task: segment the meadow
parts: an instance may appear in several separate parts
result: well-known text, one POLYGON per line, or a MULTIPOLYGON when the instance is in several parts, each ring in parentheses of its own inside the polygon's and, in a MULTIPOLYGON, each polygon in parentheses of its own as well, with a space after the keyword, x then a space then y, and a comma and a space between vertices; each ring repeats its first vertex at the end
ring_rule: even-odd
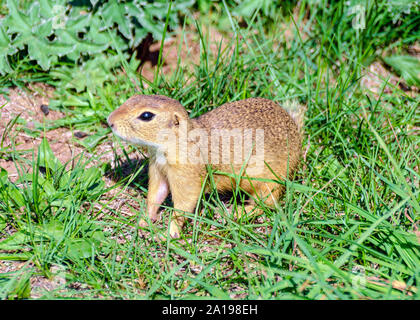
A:
MULTIPOLYGON (((92 21, 98 15, 97 24, 112 22, 103 35, 109 36, 109 47, 89 46, 84 42, 71 47, 80 49, 80 58, 76 58, 63 46, 50 47, 57 55, 42 54, 34 39, 26 44, 24 27, 34 20, 32 2, 10 0, 0 4, 0 185, 0 299, 412 299, 419 299, 420 263, 419 123, 420 51, 420 7, 418 1, 401 1, 395 4, 387 1, 286 1, 279 3, 267 1, 174 1, 170 7, 164 0, 154 24, 148 25, 154 41, 129 40, 130 31, 105 15, 91 13, 91 29, 83 24, 83 30, 101 31, 92 21), (227 208, 240 211, 245 195, 238 189, 226 198, 214 191, 202 195, 194 213, 189 215, 180 239, 168 238, 168 222, 173 211, 171 199, 164 201, 159 222, 144 228, 137 225, 145 214, 147 189, 147 154, 113 136, 106 122, 107 116, 132 95, 139 92, 145 94, 161 94, 179 100, 194 118, 227 102, 253 97, 265 97, 283 103, 293 99, 306 106, 301 166, 291 181, 277 181, 287 189, 277 208, 270 208, 258 203, 264 214, 258 217, 243 217, 238 221, 227 208)), ((74 23, 51 29, 37 25, 39 32, 52 43, 83 22, 81 8, 74 23)), ((40 1, 39 14, 48 1, 40 1)))

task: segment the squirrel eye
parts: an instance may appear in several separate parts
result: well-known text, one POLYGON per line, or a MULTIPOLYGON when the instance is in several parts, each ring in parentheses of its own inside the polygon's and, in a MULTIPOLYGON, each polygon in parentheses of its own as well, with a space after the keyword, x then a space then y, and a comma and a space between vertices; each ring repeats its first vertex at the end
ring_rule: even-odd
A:
POLYGON ((144 121, 149 121, 153 119, 155 115, 154 113, 149 112, 145 111, 147 112, 144 112, 137 118, 144 121))

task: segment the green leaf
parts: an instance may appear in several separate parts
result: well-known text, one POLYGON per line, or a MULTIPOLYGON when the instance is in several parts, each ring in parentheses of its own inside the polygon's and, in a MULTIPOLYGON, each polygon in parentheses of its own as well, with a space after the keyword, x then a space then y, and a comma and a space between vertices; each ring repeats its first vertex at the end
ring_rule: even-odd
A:
POLYGON ((11 251, 21 249, 27 244, 30 238, 29 237, 27 233, 23 231, 17 231, 10 236, 6 239, 0 242, 0 250, 9 250, 11 251))
POLYGON ((40 165, 55 171, 62 167, 62 165, 58 159, 55 156, 46 138, 44 137, 40 144, 38 148, 38 151, 40 159, 40 165))
POLYGON ((262 5, 262 1, 250 0, 246 0, 244 1, 243 1, 234 9, 232 13, 235 15, 239 16, 243 16, 250 17, 254 12, 254 11, 262 5))
POLYGON ((100 190, 102 189, 104 185, 104 181, 101 179, 102 175, 101 170, 98 168, 92 167, 87 169, 86 169, 80 187, 86 192, 90 194, 95 194, 95 192, 100 190))
POLYGON ((94 149, 100 142, 106 138, 106 135, 109 131, 109 129, 102 128, 98 130, 98 132, 85 138, 82 140, 77 140, 78 143, 87 149, 90 150, 94 149))
POLYGON ((42 185, 42 190, 44 191, 47 196, 52 197, 56 195, 57 191, 53 185, 53 183, 52 181, 48 179, 48 180, 41 176, 39 176, 38 179, 38 183, 41 187, 42 185))
POLYGON ((18 274, 17 273, 14 277, 0 276, 0 283, 0 299, 26 299, 30 297, 31 291, 31 285, 30 280, 33 272, 28 272, 25 270, 20 270, 18 274))
POLYGON ((52 27, 52 22, 51 20, 47 20, 47 21, 35 26, 32 28, 32 32, 36 34, 39 37, 43 38, 47 37, 51 35, 53 30, 52 27))
POLYGON ((82 10, 78 8, 74 7, 72 7, 66 23, 65 29, 73 33, 84 32, 86 32, 86 28, 92 23, 92 13, 84 14, 81 13, 82 10))
POLYGON ((200 285, 204 288, 210 293, 212 297, 217 298, 215 299, 227 300, 231 299, 228 293, 222 290, 215 285, 212 285, 204 281, 199 280, 195 278, 190 278, 190 280, 200 285))
POLYGON ((29 260, 33 256, 31 253, 27 252, 22 252, 20 253, 0 253, 0 260, 7 261, 25 261, 29 260))
POLYGON ((10 188, 7 190, 9 198, 15 205, 18 208, 24 207, 26 204, 26 202, 24 197, 22 194, 22 189, 18 188, 14 185, 10 185, 10 188))
POLYGON ((127 39, 131 39, 131 31, 132 25, 129 18, 127 18, 124 6, 124 4, 118 3, 115 1, 110 1, 105 4, 101 11, 106 26, 111 27, 114 23, 117 25, 118 29, 127 39))
POLYGON ((146 28, 148 31, 152 33, 153 37, 159 40, 161 40, 164 29, 164 24, 161 24, 163 23, 157 24, 153 19, 153 17, 147 8, 144 8, 145 12, 145 14, 142 21, 141 19, 141 22, 142 26, 146 28))
POLYGON ((130 47, 135 47, 139 46, 142 40, 147 36, 148 32, 145 28, 135 28, 135 34, 133 38, 130 42, 130 47))
MULTIPOLYGON (((64 48, 72 48, 72 54, 68 54, 70 58, 76 61, 79 59, 81 53, 93 54, 101 52, 107 49, 109 45, 101 35, 97 34, 97 36, 95 39, 89 38, 88 41, 83 41, 78 38, 76 34, 73 33, 66 29, 60 29, 56 31, 57 42, 61 43, 64 48)), ((109 40, 109 38, 106 39, 109 40)))
POLYGON ((384 61, 402 76, 408 85, 420 86, 420 60, 414 57, 410 56, 393 56, 391 57, 384 57, 384 61))
POLYGON ((31 28, 32 23, 30 22, 30 18, 22 13, 19 9, 16 0, 7 0, 7 7, 9 11, 9 14, 6 19, 6 23, 9 29, 9 32, 12 33, 17 32, 21 33, 30 34, 31 32, 32 26, 31 28))
POLYGON ((70 259, 75 260, 86 259, 92 257, 95 253, 94 243, 91 240, 87 239, 71 239, 66 242, 67 248, 67 255, 68 255, 70 259))
POLYGON ((28 53, 30 58, 37 61, 40 66, 45 70, 49 69, 52 63, 54 63, 57 61, 57 57, 51 55, 50 46, 49 41, 41 38, 41 39, 37 38, 33 38, 27 42, 28 48, 28 53))
MULTIPOLYGON (((95 4, 93 9, 89 2, 83 1, 76 6, 70 6, 66 0, 44 0, 22 3, 17 0, 7 0, 8 15, 0 18, 0 75, 12 72, 8 57, 20 50, 32 60, 36 61, 41 68, 45 70, 55 69, 60 57, 65 57, 76 65, 82 61, 89 61, 88 55, 92 55, 105 52, 108 48, 122 51, 125 55, 127 49, 137 47, 148 33, 152 33, 156 39, 160 39, 165 24, 162 20, 166 19, 168 5, 167 1, 160 0, 148 3, 136 0, 132 2, 118 1, 91 1, 95 4)), ((98 68, 96 72, 92 69, 87 79, 95 79, 88 85, 82 85, 90 82, 86 79, 78 84, 78 77, 73 76, 73 86, 79 92, 91 87, 94 93, 96 80, 110 75, 109 69, 104 73, 102 68, 98 68), (93 72, 95 77, 90 77, 93 72)), ((174 10, 170 13, 168 24, 173 28, 178 22, 177 11, 183 11, 193 4, 194 0, 182 0, 173 5, 174 10)), ((65 84, 69 84, 69 78, 65 84)))
POLYGON ((103 87, 104 83, 108 81, 115 81, 115 77, 111 71, 111 69, 118 66, 120 62, 118 56, 100 54, 84 63, 79 67, 73 67, 63 66, 49 73, 59 80, 61 87, 65 89, 74 89, 78 92, 88 90, 92 93, 96 93, 99 88, 103 87))
POLYGON ((8 174, 7 170, 3 169, 5 168, 0 167, 0 186, 6 185, 8 181, 8 174))
POLYGON ((65 54, 71 51, 71 46, 67 46, 62 44, 58 44, 57 41, 49 41, 47 37, 51 35, 53 31, 52 24, 52 19, 47 19, 40 16, 40 8, 39 3, 35 2, 32 4, 28 12, 29 16, 25 14, 18 8, 17 3, 13 0, 8 0, 9 15, 5 21, 9 33, 17 33, 17 35, 13 41, 12 45, 23 50, 26 45, 28 47, 28 53, 30 58, 37 61, 40 66, 45 70, 49 69, 53 63, 57 62, 57 56, 65 54))
POLYGON ((47 238, 54 239, 55 241, 59 241, 63 239, 65 234, 64 233, 64 224, 59 221, 55 220, 51 220, 43 226, 41 227, 39 232, 43 235, 49 237, 47 238))
POLYGON ((15 53, 17 50, 11 43, 11 42, 7 34, 4 29, 4 27, 0 25, 0 74, 4 74, 12 71, 8 61, 7 56, 15 53))
POLYGON ((117 46, 121 50, 126 50, 128 47, 124 39, 118 35, 115 29, 104 29, 103 20, 96 15, 92 17, 92 20, 88 34, 85 36, 87 41, 106 45, 107 47, 110 46, 115 49, 117 46), (115 40, 115 45, 114 43, 115 40))

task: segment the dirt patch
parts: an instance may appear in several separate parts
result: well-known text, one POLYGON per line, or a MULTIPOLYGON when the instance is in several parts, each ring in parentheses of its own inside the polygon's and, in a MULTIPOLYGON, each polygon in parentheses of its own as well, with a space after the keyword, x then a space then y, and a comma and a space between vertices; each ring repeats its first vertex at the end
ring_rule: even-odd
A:
POLYGON ((15 272, 21 269, 25 266, 26 263, 25 262, 17 261, 6 261, 0 260, 0 274, 6 273, 10 273, 15 272))
POLYGON ((36 159, 38 148, 45 136, 54 154, 62 164, 66 164, 68 169, 75 167, 80 155, 85 159, 94 159, 85 166, 89 167, 103 163, 112 163, 115 154, 122 154, 121 150, 114 152, 115 147, 112 141, 112 133, 109 133, 104 142, 95 149, 95 156, 76 142, 81 138, 77 137, 77 133, 67 128, 59 128, 43 132, 39 128, 40 124, 50 121, 57 120, 64 117, 64 113, 57 111, 48 108, 49 99, 53 96, 54 88, 40 82, 24 89, 16 88, 9 90, 8 96, 0 95, 0 106, 3 105, 0 116, 0 141, 4 141, 0 153, 0 167, 5 169, 8 173, 11 181, 15 181, 21 173, 31 172, 33 159, 36 159), (18 120, 12 127, 11 124, 18 116, 18 120), (19 160, 14 156, 18 154, 19 160))
POLYGON ((365 88, 373 94, 378 99, 381 93, 392 93, 395 88, 399 88, 406 92, 407 95, 414 97, 419 94, 419 89, 414 86, 407 86, 403 79, 394 74, 390 71, 380 62, 376 61, 369 66, 365 71, 365 73, 360 82, 361 86, 365 88))
MULTIPOLYGON (((70 161, 74 156, 82 151, 82 148, 76 146, 71 142, 72 132, 64 128, 60 128, 48 131, 40 134, 35 128, 38 124, 43 124, 46 120, 53 121, 61 118, 65 115, 58 111, 50 110, 48 107, 49 99, 52 97, 54 89, 47 85, 40 83, 30 85, 25 89, 18 88, 14 88, 9 91, 7 97, 3 95, 0 96, 0 105, 3 105, 0 118, 0 136, 3 140, 3 151, 0 155, 0 166, 8 171, 9 177, 14 181, 18 175, 18 170, 13 159, 13 154, 17 153, 23 158, 31 161, 33 156, 36 155, 37 148, 45 136, 58 159, 63 163, 70 161), (11 123, 18 117, 15 125, 11 128, 11 123)), ((24 170, 29 171, 31 166, 24 166, 22 162, 24 170)))
POLYGON ((420 59, 420 42, 418 41, 413 44, 414 45, 409 46, 408 51, 409 54, 419 59, 420 59))
POLYGON ((383 89, 385 94, 391 92, 390 84, 394 86, 398 86, 399 78, 389 72, 381 63, 377 61, 371 64, 367 69, 364 76, 361 80, 361 86, 366 88, 370 91, 376 96, 379 96, 383 89))
MULTIPOLYGON (((162 50, 162 67, 161 72, 167 77, 172 76, 176 70, 178 65, 189 72, 193 72, 195 65, 199 64, 202 44, 198 30, 193 26, 189 26, 184 30, 178 29, 173 36, 165 40, 162 50)), ((212 27, 203 27, 202 31, 205 43, 204 45, 208 47, 210 54, 217 56, 220 47, 221 53, 226 49, 228 42, 233 36, 232 34, 224 35, 219 31, 212 27)), ((143 77, 152 82, 158 61, 159 53, 161 46, 161 40, 150 45, 149 52, 145 57, 145 61, 140 70, 143 77)), ((233 52, 233 48, 229 48, 230 52, 233 52)))

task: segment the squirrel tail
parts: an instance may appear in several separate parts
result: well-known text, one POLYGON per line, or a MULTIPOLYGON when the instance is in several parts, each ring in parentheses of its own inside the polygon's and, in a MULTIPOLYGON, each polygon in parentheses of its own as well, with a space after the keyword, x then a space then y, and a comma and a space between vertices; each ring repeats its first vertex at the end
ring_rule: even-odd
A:
POLYGON ((298 101, 294 100, 287 100, 283 102, 282 103, 282 104, 284 108, 292 118, 294 120, 298 127, 299 132, 303 133, 304 118, 307 108, 303 105, 298 103, 298 101))

